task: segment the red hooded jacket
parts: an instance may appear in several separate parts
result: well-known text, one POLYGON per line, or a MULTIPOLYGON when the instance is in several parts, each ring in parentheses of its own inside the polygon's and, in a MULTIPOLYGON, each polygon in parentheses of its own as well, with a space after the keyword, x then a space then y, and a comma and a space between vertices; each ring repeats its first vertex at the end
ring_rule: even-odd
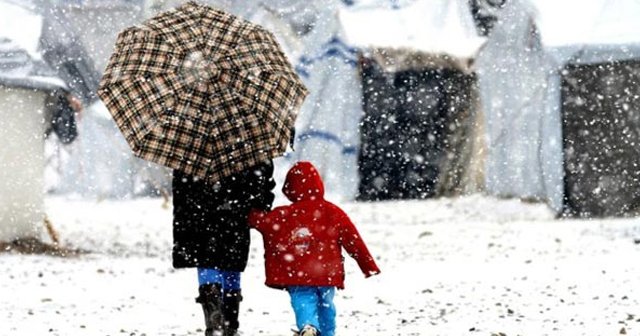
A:
POLYGON ((380 273, 380 271, 355 227, 346 214, 337 206, 325 200, 323 183, 315 167, 310 162, 298 162, 288 172, 283 189, 284 194, 292 201, 291 205, 278 207, 269 212, 253 211, 249 218, 250 225, 263 234, 265 254, 266 286, 281 288, 294 285, 317 286, 333 286, 344 289, 344 273, 342 247, 355 260, 366 277, 380 273))

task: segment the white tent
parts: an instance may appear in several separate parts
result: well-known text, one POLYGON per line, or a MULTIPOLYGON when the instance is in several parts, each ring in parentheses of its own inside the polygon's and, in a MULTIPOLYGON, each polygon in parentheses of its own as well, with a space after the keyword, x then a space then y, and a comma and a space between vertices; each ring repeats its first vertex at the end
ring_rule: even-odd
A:
POLYGON ((368 6, 363 8, 355 6, 341 12, 341 21, 345 27, 346 41, 361 48, 375 48, 408 49, 435 54, 445 54, 454 58, 465 59, 473 59, 485 39, 478 36, 466 1, 456 0, 416 0, 402 7, 396 8, 374 7, 368 6))
MULTIPOLYGON (((47 174, 48 191, 56 193, 79 194, 86 197, 104 198, 108 197, 121 198, 138 194, 146 195, 150 192, 161 191, 168 188, 170 180, 166 169, 135 157, 100 100, 86 106, 78 123, 79 138, 72 144, 62 147, 56 145, 47 147, 52 158, 47 174)), ((144 18, 142 0, 111 0, 109 1, 57 1, 60 6, 47 12, 56 16, 57 24, 67 29, 64 36, 63 44, 79 44, 83 46, 99 71, 103 71, 113 50, 117 34, 125 28, 141 22, 144 18)))
POLYGON ((41 16, 34 13, 29 7, 0 1, 0 116, 0 138, 3 142, 0 146, 0 240, 4 241, 23 238, 38 238, 43 228, 44 206, 44 138, 45 128, 44 103, 49 90, 66 90, 65 83, 53 75, 52 71, 44 63, 38 49, 43 20, 41 16))
POLYGON ((44 18, 36 12, 29 3, 17 4, 10 2, 0 1, 0 85, 19 87, 31 89, 52 90, 68 87, 43 60, 39 47, 43 26, 44 18))
POLYGON ((3 38, 7 38, 13 41, 22 49, 33 56, 39 55, 38 49, 39 39, 42 31, 43 23, 43 17, 33 11, 30 5, 21 5, 11 2, 0 1, 0 33, 3 38))
POLYGON ((310 93, 302 107, 296 125, 296 136, 295 151, 289 154, 287 158, 290 162, 301 160, 311 161, 317 166, 324 179, 328 192, 342 198, 351 199, 355 196, 358 184, 357 151, 359 146, 358 125, 362 114, 361 101, 361 92, 357 70, 357 59, 355 50, 344 42, 343 31, 337 16, 339 5, 330 3, 323 6, 308 5, 308 15, 299 20, 311 20, 305 24, 311 29, 300 37, 303 47, 303 54, 295 60, 296 69, 309 89, 310 93))
POLYGON ((482 174, 480 169, 457 166, 456 156, 470 157, 473 153, 463 154, 475 141, 473 120, 475 108, 468 105, 475 93, 471 71, 471 65, 484 39, 478 36, 466 1, 417 0, 395 5, 385 1, 355 5, 341 11, 340 17, 345 33, 346 42, 359 48, 366 64, 373 63, 383 71, 378 75, 369 74, 363 65, 362 80, 366 81, 363 87, 379 98, 366 98, 367 116, 363 123, 366 149, 360 156, 360 166, 363 177, 360 192, 361 199, 380 199, 400 197, 424 197, 476 190, 472 185, 476 174, 482 174), (388 122, 392 123, 389 134, 376 135, 372 129, 388 122), (395 83, 398 76, 411 76, 415 85, 395 83), (396 164, 378 164, 370 163, 388 160, 403 162, 396 164), (442 155, 441 149, 444 143, 451 153, 442 155), (404 101, 405 93, 418 99, 412 104, 413 97, 404 101), (425 92, 439 92, 434 96, 425 97, 425 92), (435 130, 441 123, 446 131, 435 130), (427 82, 427 76, 439 83, 427 82), (427 122, 427 125, 411 124, 427 122), (398 131, 403 134, 390 134, 398 131))
POLYGON ((482 104, 486 120, 487 139, 486 180, 488 192, 496 195, 527 197, 545 200, 555 211, 563 211, 563 199, 566 195, 564 165, 562 122, 561 82, 567 65, 602 64, 640 58, 640 22, 636 19, 640 11, 640 2, 633 0, 608 1, 604 0, 584 1, 572 0, 560 1, 539 0, 532 3, 525 0, 513 0, 507 2, 487 43, 478 56, 476 66, 479 77, 482 104))

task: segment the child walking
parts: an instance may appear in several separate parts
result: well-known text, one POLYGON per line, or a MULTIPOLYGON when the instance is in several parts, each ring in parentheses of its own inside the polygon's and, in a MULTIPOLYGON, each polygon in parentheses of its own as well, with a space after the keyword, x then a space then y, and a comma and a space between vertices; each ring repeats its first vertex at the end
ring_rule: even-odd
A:
POLYGON ((366 277, 381 273, 357 230, 347 215, 337 206, 325 200, 323 183, 315 167, 310 162, 298 162, 289 170, 282 191, 293 204, 276 208, 269 212, 252 211, 249 218, 250 226, 258 230, 263 236, 265 255, 266 285, 274 288, 285 289, 289 292, 300 336, 334 336, 336 325, 335 320, 336 312, 333 300, 336 288, 344 289, 344 273, 342 247, 355 260, 366 277))

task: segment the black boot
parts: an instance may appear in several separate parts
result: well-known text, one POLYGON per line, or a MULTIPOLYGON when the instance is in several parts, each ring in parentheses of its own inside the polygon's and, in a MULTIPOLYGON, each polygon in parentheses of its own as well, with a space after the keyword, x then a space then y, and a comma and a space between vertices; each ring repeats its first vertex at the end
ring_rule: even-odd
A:
POLYGON ((218 284, 208 284, 199 286, 199 295, 196 299, 196 302, 201 304, 203 309, 206 329, 205 332, 205 336, 218 336, 222 335, 223 331, 222 297, 221 290, 221 286, 218 284))
POLYGON ((223 298, 222 307, 223 319, 224 331, 223 336, 236 336, 239 328, 239 307, 242 300, 241 290, 229 290, 224 294, 223 298))

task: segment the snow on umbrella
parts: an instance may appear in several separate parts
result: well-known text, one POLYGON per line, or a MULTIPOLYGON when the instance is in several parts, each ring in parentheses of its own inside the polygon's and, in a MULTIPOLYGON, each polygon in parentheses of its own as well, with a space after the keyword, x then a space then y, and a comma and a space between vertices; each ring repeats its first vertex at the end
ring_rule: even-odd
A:
POLYGON ((127 28, 118 35, 115 48, 100 84, 98 92, 133 151, 139 157, 213 182, 261 162, 283 154, 289 142, 298 110, 307 94, 307 90, 298 77, 272 34, 261 27, 219 10, 192 1, 177 8, 162 13, 138 26, 127 28))

